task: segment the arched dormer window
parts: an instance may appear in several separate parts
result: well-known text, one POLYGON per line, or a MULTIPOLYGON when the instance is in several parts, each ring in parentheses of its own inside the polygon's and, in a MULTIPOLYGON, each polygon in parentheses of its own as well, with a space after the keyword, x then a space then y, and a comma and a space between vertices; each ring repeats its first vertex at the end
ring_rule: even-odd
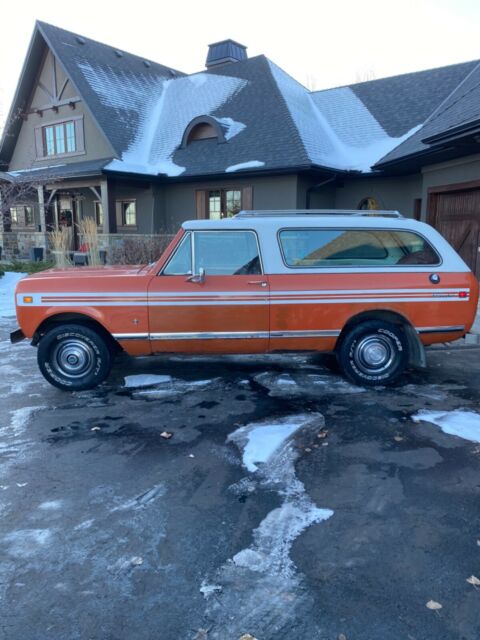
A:
POLYGON ((199 116, 191 121, 186 128, 183 135, 181 146, 181 148, 186 148, 191 142, 200 140, 211 139, 216 139, 220 143, 226 142, 223 130, 217 120, 209 116, 199 116))

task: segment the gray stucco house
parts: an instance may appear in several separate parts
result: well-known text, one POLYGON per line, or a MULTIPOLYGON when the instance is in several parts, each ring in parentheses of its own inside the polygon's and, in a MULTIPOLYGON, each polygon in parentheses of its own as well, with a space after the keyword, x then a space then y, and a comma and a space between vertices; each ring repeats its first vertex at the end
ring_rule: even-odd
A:
POLYGON ((95 217, 105 247, 127 235, 172 234, 184 219, 229 216, 241 209, 332 208, 386 208, 429 221, 438 228, 480 276, 480 61, 475 61, 312 93, 263 55, 248 59, 245 47, 231 40, 210 45, 205 69, 190 75, 38 21, 35 28, 0 147, 0 180, 31 180, 36 189, 35 202, 19 203, 4 220, 0 243, 11 252, 20 252, 30 245, 47 246, 47 232, 59 225, 73 226, 84 216, 95 217))

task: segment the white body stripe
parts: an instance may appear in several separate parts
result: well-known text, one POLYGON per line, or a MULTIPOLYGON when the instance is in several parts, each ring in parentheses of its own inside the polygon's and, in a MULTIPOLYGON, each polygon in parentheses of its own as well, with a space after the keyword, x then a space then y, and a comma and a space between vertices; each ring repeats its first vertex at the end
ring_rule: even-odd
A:
POLYGON ((154 306, 205 306, 287 304, 314 304, 400 302, 469 301, 471 291, 467 288, 435 288, 429 289, 420 288, 402 289, 340 290, 273 291, 271 292, 233 291, 205 292, 156 292, 149 295, 129 292, 70 293, 53 293, 17 294, 17 306, 67 307, 90 306, 96 307, 137 306, 143 307, 154 306), (32 297, 32 302, 23 302, 26 296, 32 297))

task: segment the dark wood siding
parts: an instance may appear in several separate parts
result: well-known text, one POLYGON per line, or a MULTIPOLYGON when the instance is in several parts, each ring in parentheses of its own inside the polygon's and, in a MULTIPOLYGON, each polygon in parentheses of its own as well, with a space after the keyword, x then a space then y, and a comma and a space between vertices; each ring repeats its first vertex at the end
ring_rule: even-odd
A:
POLYGON ((430 189, 428 201, 428 220, 447 240, 461 256, 470 267, 477 277, 480 277, 480 181, 459 185, 452 185, 430 189))

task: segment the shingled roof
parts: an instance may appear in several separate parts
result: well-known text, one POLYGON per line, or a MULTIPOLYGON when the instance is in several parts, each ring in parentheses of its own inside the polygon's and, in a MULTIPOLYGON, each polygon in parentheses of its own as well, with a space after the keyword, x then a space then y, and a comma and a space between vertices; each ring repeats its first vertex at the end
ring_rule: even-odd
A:
MULTIPOLYGON (((297 170, 314 168, 343 172, 369 173, 380 159, 384 162, 421 147, 425 122, 436 120, 439 127, 449 123, 476 114, 473 93, 477 88, 473 80, 470 90, 458 94, 463 107, 456 100, 448 107, 448 100, 476 68, 477 62, 472 62, 315 92, 310 92, 267 58, 260 56, 226 64, 190 75, 41 22, 36 27, 30 50, 42 40, 60 61, 110 145, 114 159, 105 165, 103 171, 154 176, 182 177, 213 175, 241 171, 297 170), (224 145, 213 139, 194 141, 182 147, 182 138, 189 123, 202 115, 216 120, 223 133, 224 145)), ((15 101, 32 79, 32 62, 28 57, 15 101)), ((0 153, 5 159, 13 143, 11 135, 9 144, 3 141, 0 153)))
MULTIPOLYGON (((435 138, 446 138, 450 132, 456 131, 480 119, 480 64, 478 61, 456 66, 455 72, 460 71, 462 77, 460 81, 456 81, 451 89, 452 81, 448 85, 451 90, 445 95, 444 99, 439 101, 436 107, 425 121, 421 128, 405 142, 394 149, 377 163, 379 167, 394 163, 409 157, 430 151, 435 144, 435 138)), ((454 70, 451 66, 436 71, 454 70)))

